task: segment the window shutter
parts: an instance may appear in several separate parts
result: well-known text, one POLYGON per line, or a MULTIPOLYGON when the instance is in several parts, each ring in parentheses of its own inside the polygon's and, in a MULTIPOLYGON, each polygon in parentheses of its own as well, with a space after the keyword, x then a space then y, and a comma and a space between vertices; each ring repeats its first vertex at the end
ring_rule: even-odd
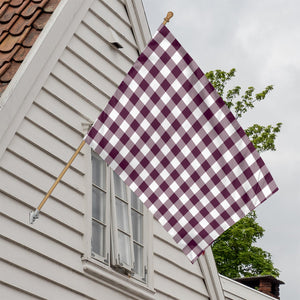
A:
POLYGON ((121 179, 115 172, 111 171, 111 191, 112 195, 111 197, 112 203, 111 201, 112 237, 113 246, 112 253, 112 264, 116 267, 124 269, 131 273, 133 272, 134 266, 134 256, 133 247, 132 230, 131 207, 131 197, 129 189, 121 179))
POLYGON ((145 217, 144 215, 145 209, 144 205, 138 197, 131 191, 131 215, 132 219, 133 237, 133 245, 135 262, 134 269, 135 274, 144 281, 145 275, 146 260, 145 241, 145 233, 146 229, 144 225, 145 217))
POLYGON ((97 259, 102 261, 108 264, 109 260, 110 234, 109 235, 110 223, 109 213, 110 209, 110 203, 109 199, 110 195, 110 180, 109 171, 107 166, 105 162, 96 154, 92 151, 92 242, 91 240, 92 248, 92 256, 97 259))

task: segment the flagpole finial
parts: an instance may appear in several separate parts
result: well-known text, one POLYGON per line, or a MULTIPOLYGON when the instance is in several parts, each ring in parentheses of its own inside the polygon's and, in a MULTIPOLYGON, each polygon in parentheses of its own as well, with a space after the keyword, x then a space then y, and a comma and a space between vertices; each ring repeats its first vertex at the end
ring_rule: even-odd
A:
POLYGON ((168 24, 169 20, 173 17, 173 13, 174 12, 170 11, 166 14, 168 15, 164 18, 164 20, 163 24, 166 25, 167 22, 168 24))

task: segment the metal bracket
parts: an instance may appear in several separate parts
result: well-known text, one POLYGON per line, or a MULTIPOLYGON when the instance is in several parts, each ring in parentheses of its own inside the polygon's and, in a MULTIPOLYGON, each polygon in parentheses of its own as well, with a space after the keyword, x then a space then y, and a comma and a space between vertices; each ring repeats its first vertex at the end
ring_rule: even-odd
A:
POLYGON ((29 223, 32 224, 33 224, 35 220, 39 218, 39 212, 40 212, 37 208, 35 211, 31 211, 29 214, 29 223))

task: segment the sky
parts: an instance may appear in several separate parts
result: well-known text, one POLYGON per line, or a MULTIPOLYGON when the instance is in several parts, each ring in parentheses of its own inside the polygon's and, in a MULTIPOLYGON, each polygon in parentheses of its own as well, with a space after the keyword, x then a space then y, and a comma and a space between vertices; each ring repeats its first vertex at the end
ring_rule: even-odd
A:
POLYGON ((247 0, 143 0, 144 5, 152 35, 162 22, 168 11, 174 11, 174 16, 167 26, 204 72, 217 69, 228 71, 232 68, 236 69, 236 77, 232 82, 232 86, 239 85, 245 89, 249 86, 255 87, 257 92, 261 91, 268 85, 274 85, 274 89, 263 102, 259 103, 254 109, 246 114, 239 122, 244 128, 255 123, 266 125, 282 122, 283 126, 276 141, 276 151, 262 153, 262 157, 279 187, 279 191, 256 209, 259 224, 265 229, 264 237, 258 242, 258 246, 271 253, 274 264, 281 272, 279 279, 285 282, 280 289, 281 300, 299 299, 300 294, 298 281, 300 277, 300 193, 298 186, 300 182, 300 98, 300 20, 299 16, 300 6, 299 0, 263 0, 257 1, 247 0))

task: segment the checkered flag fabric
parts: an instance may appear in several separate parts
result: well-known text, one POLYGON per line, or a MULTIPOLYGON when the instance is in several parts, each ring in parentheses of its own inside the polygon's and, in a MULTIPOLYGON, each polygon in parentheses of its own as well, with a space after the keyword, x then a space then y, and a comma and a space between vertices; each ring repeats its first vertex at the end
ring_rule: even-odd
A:
POLYGON ((272 177, 260 156, 233 115, 198 66, 165 26, 161 25, 158 31, 134 64, 104 110, 94 124, 85 138, 86 142, 92 147, 136 194, 174 239, 192 262, 222 233, 265 200, 278 189, 272 177))

